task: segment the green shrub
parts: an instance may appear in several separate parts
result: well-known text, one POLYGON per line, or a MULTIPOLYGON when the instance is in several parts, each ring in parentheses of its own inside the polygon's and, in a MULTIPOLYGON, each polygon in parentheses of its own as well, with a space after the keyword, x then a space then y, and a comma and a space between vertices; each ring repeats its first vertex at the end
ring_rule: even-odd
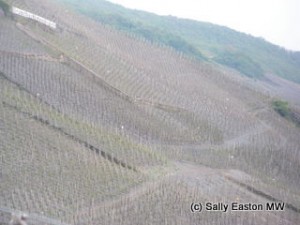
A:
POLYGON ((277 112, 283 117, 288 118, 290 117, 290 109, 288 105, 288 102, 280 100, 274 100, 272 103, 273 109, 277 112))
POLYGON ((0 0, 0 8, 4 11, 5 15, 8 15, 10 11, 10 7, 7 3, 2 0, 0 0))

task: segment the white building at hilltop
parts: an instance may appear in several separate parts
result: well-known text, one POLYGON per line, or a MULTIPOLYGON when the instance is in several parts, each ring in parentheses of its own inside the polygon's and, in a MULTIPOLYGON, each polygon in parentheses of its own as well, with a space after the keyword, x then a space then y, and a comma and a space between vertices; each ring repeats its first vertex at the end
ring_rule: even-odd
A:
POLYGON ((56 29, 57 26, 56 23, 39 16, 36 15, 26 11, 18 8, 16 7, 12 7, 12 13, 20 16, 34 20, 47 26, 48 26, 53 29, 56 29))

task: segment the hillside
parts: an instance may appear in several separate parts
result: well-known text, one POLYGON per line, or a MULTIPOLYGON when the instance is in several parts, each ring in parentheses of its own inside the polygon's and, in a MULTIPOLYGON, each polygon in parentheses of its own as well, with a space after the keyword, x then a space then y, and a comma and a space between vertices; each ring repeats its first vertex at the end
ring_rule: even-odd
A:
MULTIPOLYGON (((36 20, 13 14, 0 14, 0 216, 0 225, 7 225, 10 219, 10 213, 28 213, 28 224, 75 224, 200 224, 266 224, 284 224, 291 225, 300 223, 300 140, 299 125, 279 114, 282 104, 275 104, 275 91, 266 88, 268 76, 264 81, 257 81, 209 60, 204 52, 197 58, 164 45, 154 43, 98 22, 58 1, 46 0, 0 0, 10 7, 14 6, 35 16, 36 20), (265 205, 269 202, 285 202, 285 210, 211 212, 191 213, 191 203, 208 202, 230 204, 237 202, 243 204, 249 203, 265 205), (44 18, 56 24, 57 28, 53 29, 40 22, 44 18)), ((284 87, 294 84, 293 90, 298 90, 297 84, 283 79, 286 83, 284 87)), ((289 102, 291 108, 297 110, 297 104, 289 102)))
POLYGON ((170 16, 161 16, 141 11, 127 9, 118 5, 102 0, 97 1, 93 0, 82 1, 76 0, 59 0, 66 3, 79 12, 97 21, 114 27, 120 30, 127 32, 155 43, 166 45, 197 58, 216 62, 235 69, 247 76, 259 79, 263 78, 266 73, 270 73, 295 82, 300 83, 300 71, 299 52, 293 52, 272 44, 260 38, 235 31, 226 27, 218 26, 213 24, 178 18, 170 16))

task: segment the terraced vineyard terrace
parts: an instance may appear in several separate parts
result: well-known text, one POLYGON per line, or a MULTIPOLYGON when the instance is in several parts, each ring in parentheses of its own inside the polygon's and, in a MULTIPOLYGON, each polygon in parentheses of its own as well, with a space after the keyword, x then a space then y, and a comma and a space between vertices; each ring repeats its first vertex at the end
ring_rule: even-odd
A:
POLYGON ((47 50, 42 46, 41 46, 37 43, 33 42, 31 38, 25 35, 19 30, 14 28, 14 24, 10 21, 6 19, 2 19, 0 20, 1 26, 1 31, 0 35, 1 45, 1 50, 4 51, 20 53, 35 54, 40 55, 44 55, 48 54, 47 50), (19 42, 15 40, 14 37, 18 37, 19 42))
POLYGON ((5 150, 6 154, 2 153, 2 160, 1 169, 2 179, 6 181, 1 183, 1 203, 7 207, 15 208, 20 210, 33 212, 57 217, 65 221, 69 221, 78 206, 86 204, 94 199, 101 199, 125 191, 129 186, 123 184, 134 184, 143 177, 139 174, 123 168, 112 163, 98 156, 84 146, 71 140, 63 135, 57 136, 56 132, 29 118, 10 108, 2 105, 1 116, 5 116, 6 120, 1 126, 6 132, 1 134, 1 149, 5 150), (56 140, 49 145, 47 138, 51 137, 56 140), (32 182, 32 176, 41 181, 39 182, 32 182), (65 186, 72 186, 72 192, 68 189, 64 189, 65 186), (18 185, 14 182, 19 179, 23 180, 18 185), (18 140, 19 146, 11 145, 18 140), (29 125, 35 129, 30 130, 26 129, 29 125), (17 118, 19 123, 13 123, 17 118), (64 148, 64 153, 59 150, 64 148), (56 158, 61 158, 59 163, 56 158), (105 185, 104 189, 101 185, 105 185), (72 179, 63 178, 68 177, 72 179))
MULTIPOLYGON (((175 83, 170 83, 166 78, 161 76, 157 77, 157 74, 142 71, 137 69, 134 71, 124 68, 124 63, 118 61, 118 58, 111 58, 114 56, 103 57, 103 48, 101 47, 101 52, 96 53, 97 44, 87 44, 87 40, 83 39, 79 39, 78 43, 83 43, 76 46, 78 50, 71 54, 70 56, 84 64, 87 62, 81 60, 76 52, 81 52, 80 56, 84 56, 83 58, 87 59, 89 54, 98 55, 103 60, 95 60, 95 65, 91 64, 92 60, 87 63, 87 67, 92 69, 99 76, 103 76, 103 74, 110 74, 103 77, 105 81, 122 92, 134 98, 170 105, 176 105, 184 107, 189 107, 193 110, 196 110, 208 119, 211 124, 215 119, 215 115, 212 116, 212 107, 219 118, 223 116, 220 112, 226 111, 235 107, 241 108, 241 102, 235 102, 233 98, 226 98, 219 104, 215 104, 216 99, 220 100, 220 96, 227 95, 215 86, 211 86, 211 82, 209 80, 205 83, 205 78, 201 77, 208 72, 213 75, 216 71, 212 71, 208 66, 208 71, 203 71, 202 67, 201 72, 193 70, 192 73, 187 75, 187 77, 179 76, 174 79, 175 83), (200 93, 195 92, 194 89, 186 85, 183 86, 188 89, 178 88, 178 85, 185 81, 189 82, 188 77, 190 78, 200 76, 201 82, 199 85, 203 84, 202 88, 200 93), (220 95, 216 97, 215 101, 210 101, 212 96, 211 90, 220 90, 220 95), (204 105, 214 104, 211 108, 205 109, 196 105, 200 102, 204 105), (114 69, 106 68, 107 66, 114 65, 114 69), (230 104, 233 101, 232 105, 224 107, 224 104, 230 104), (183 96, 189 96, 189 99, 183 99, 183 96), (181 90, 186 92, 177 93, 177 90, 181 90), (94 50, 92 52, 88 52, 90 48, 94 50), (116 66, 122 66, 116 70, 116 66), (138 82, 143 78, 143 82, 138 82), (208 96, 203 98, 203 94, 208 96), (232 100, 227 103, 228 99, 232 100), (81 50, 80 46, 84 46, 81 50), (190 94, 192 90, 194 94, 190 94), (206 90, 209 93, 205 93, 206 90)), ((75 41, 78 37, 73 35, 66 38, 65 40, 63 36, 59 39, 56 38, 55 41, 60 41, 59 48, 62 49, 66 49, 67 40, 71 39, 75 41)), ((43 33, 43 37, 50 34, 40 30, 38 31, 43 33)), ((70 52, 68 48, 64 54, 69 54, 70 52)), ((227 127, 223 131, 228 131, 231 130, 227 127)), ((173 73, 168 76, 173 76, 177 73, 173 73)), ((228 121, 228 126, 233 126, 228 121)), ((56 46, 58 44, 50 44, 56 46)), ((74 48, 73 44, 70 48, 74 48)), ((220 123, 224 123, 221 120, 220 123)), ((250 124, 245 125, 249 126, 250 124)))

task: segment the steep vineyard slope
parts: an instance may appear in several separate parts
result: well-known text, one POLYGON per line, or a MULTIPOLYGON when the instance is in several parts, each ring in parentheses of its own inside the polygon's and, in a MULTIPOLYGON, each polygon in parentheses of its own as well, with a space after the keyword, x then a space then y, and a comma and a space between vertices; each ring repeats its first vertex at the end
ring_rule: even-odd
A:
POLYGON ((212 224, 280 224, 297 224, 300 220, 300 176, 300 136, 299 127, 277 114, 272 107, 272 96, 252 80, 215 64, 197 60, 164 46, 160 46, 115 30, 81 15, 54 1, 22 0, 4 1, 8 4, 55 22, 58 28, 53 29, 33 20, 15 15, 2 16, 0 20, 0 209, 0 223, 8 224, 6 211, 20 210, 32 215, 38 215, 71 224, 184 224, 212 224), (190 212, 191 203, 200 201, 258 203, 264 204, 270 201, 286 202, 286 209, 282 212, 205 212, 199 215, 190 212))

